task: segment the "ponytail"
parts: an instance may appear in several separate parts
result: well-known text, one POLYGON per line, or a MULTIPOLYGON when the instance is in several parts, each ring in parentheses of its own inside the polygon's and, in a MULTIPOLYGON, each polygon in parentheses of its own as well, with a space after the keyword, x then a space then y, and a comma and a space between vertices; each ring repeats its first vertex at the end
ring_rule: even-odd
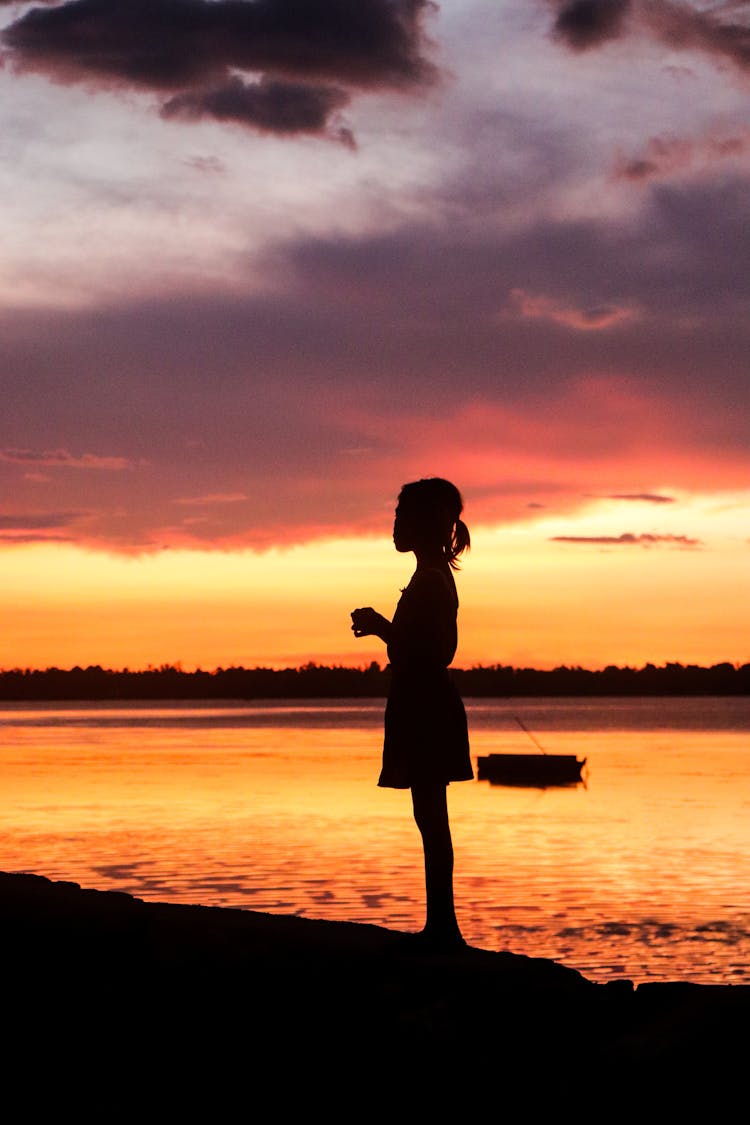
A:
POLYGON ((452 569, 459 569, 459 565, 457 559, 464 551, 470 549, 471 543, 469 529, 462 519, 457 518, 451 533, 450 543, 446 549, 446 556, 452 569))

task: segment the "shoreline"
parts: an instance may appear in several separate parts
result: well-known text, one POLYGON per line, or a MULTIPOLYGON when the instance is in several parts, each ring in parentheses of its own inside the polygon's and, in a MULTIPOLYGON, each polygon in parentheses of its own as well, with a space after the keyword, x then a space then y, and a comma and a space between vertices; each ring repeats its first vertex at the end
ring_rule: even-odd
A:
POLYGON ((230 1066, 250 1066, 256 1076, 288 1072, 313 1083, 320 1076, 334 1082, 337 1074, 368 1082, 382 1073, 380 1091, 415 1073, 449 1073, 469 1067, 474 1088, 489 1092, 502 1075, 531 1079, 541 1068, 558 1081, 585 1067, 600 1076, 647 1076, 660 1082, 699 1065, 703 1073, 735 1067, 742 1076, 750 1039, 750 986, 731 984, 592 982, 573 969, 539 958, 469 948, 452 956, 420 953, 401 933, 369 924, 325 921, 227 908, 145 902, 122 892, 89 889, 28 874, 0 873, 0 914, 6 970, 6 1017, 18 1035, 25 1026, 40 1050, 40 1036, 63 1069, 88 1058, 109 1075, 114 1062, 126 1056, 143 1068, 159 1057, 165 1074, 193 1057, 209 1085, 230 1066))
MULTIPOLYGON (((381 698, 387 696, 391 669, 374 662, 365 668, 310 663, 297 667, 275 668, 233 666, 209 671, 198 668, 188 672, 178 664, 137 670, 104 668, 98 665, 65 669, 53 667, 0 669, 0 701, 90 701, 236 699, 243 700, 286 699, 381 698)), ((658 667, 650 663, 639 668, 611 665, 593 670, 574 665, 545 669, 495 664, 450 668, 461 696, 475 699, 561 697, 750 697, 750 663, 735 664, 725 661, 708 667, 674 662, 658 667)))

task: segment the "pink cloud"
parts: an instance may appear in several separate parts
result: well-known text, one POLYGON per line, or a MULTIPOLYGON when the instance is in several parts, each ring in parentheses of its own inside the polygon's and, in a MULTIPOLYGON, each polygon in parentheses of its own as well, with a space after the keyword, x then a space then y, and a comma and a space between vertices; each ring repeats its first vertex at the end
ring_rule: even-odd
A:
POLYGON ((0 514, 0 542, 7 544, 19 544, 51 542, 70 542, 74 540, 73 528, 83 513, 69 511, 65 512, 34 512, 6 513, 0 514), (61 535, 61 529, 71 530, 61 535))
MULTIPOLYGON (((0 451, 0 461, 17 464, 32 464, 61 467, 114 471, 120 471, 135 467, 135 462, 125 457, 113 456, 102 456, 89 453, 75 455, 63 449, 44 451, 6 448, 0 451)), ((29 474, 25 474, 29 480, 29 474)))
POLYGON ((652 137, 641 154, 629 157, 620 154, 617 158, 614 171, 614 178, 635 181, 644 181, 669 175, 697 165, 701 166, 741 155, 750 150, 750 130, 744 130, 729 136, 713 136, 696 139, 689 139, 674 137, 652 137))
POLYGON ((248 496, 244 493, 240 492, 228 492, 224 493, 212 493, 190 497, 184 497, 176 499, 175 503, 186 505, 204 505, 225 504, 239 502, 247 500, 248 496))
POLYGON ((384 415, 351 411, 351 426, 379 441, 388 436, 389 448, 366 462, 383 497, 406 480, 425 475, 449 475, 465 493, 470 517, 483 523, 525 521, 542 509, 557 513, 574 513, 592 493, 591 482, 597 481, 599 496, 659 504, 672 503, 672 497, 658 487, 644 488, 644 482, 698 490, 744 487, 747 479, 746 456, 738 452, 707 458, 700 453, 700 442, 707 437, 711 424, 706 408, 687 392, 681 399, 648 391, 623 378, 592 376, 560 389, 526 396, 520 402, 504 404, 477 398, 446 416, 426 418, 406 413, 384 415))
POLYGON ((633 319, 637 315, 635 308, 608 304, 583 308, 552 298, 541 295, 533 295, 519 288, 511 290, 511 301, 518 314, 525 319, 547 320, 559 325, 579 331, 589 332, 605 330, 633 319))

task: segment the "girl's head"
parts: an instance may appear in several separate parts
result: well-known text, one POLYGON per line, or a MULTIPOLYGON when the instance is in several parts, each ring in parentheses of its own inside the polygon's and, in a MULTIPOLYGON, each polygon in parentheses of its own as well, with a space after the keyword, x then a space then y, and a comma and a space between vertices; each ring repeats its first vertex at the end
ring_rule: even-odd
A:
POLYGON ((458 568, 457 557, 470 546, 470 535, 467 527, 460 517, 463 507, 463 500, 457 488, 450 482, 441 478, 427 478, 404 485, 399 495, 394 526, 394 544, 399 551, 409 551, 419 549, 426 551, 439 551, 454 569, 458 568))

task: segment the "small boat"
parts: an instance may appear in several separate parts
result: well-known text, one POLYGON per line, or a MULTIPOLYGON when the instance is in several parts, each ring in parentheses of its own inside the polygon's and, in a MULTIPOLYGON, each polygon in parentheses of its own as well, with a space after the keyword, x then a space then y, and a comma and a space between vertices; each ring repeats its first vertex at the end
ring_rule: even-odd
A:
POLYGON ((519 718, 515 717, 516 721, 538 747, 540 753, 494 753, 477 758, 477 780, 487 780, 494 784, 510 785, 541 788, 579 784, 583 779, 583 770, 587 762, 586 758, 579 759, 575 754, 552 754, 547 752, 519 718))
POLYGON ((576 784, 582 781, 582 772, 587 760, 577 758, 576 755, 519 753, 495 753, 477 758, 477 775, 479 780, 487 780, 494 784, 515 785, 541 788, 576 784))

